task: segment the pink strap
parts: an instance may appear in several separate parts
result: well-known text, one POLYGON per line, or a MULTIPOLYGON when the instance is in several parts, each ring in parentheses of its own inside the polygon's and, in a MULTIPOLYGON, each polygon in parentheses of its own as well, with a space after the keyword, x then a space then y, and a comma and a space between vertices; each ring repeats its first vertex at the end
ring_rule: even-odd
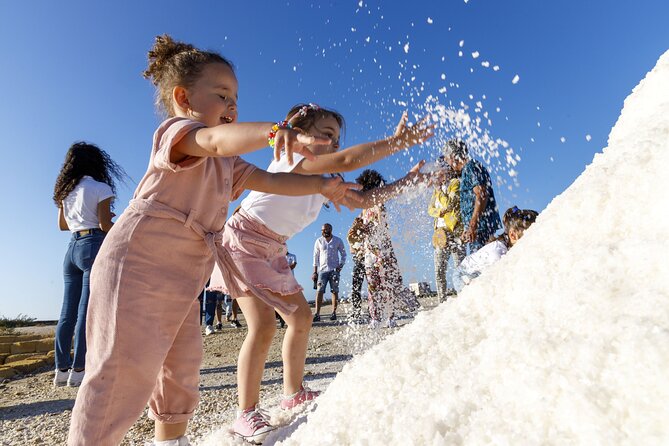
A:
POLYGON ((158 218, 170 218, 180 222, 203 238, 213 255, 230 294, 234 297, 246 295, 246 291, 241 289, 234 277, 238 278, 243 281, 250 291, 257 296, 262 296, 266 302, 285 313, 291 314, 297 309, 297 305, 287 303, 268 291, 257 287, 245 281, 244 277, 237 267, 229 253, 221 244, 222 233, 207 231, 193 218, 197 213, 196 209, 191 211, 187 215, 176 209, 154 200, 142 199, 134 199, 130 201, 129 207, 139 213, 158 218))

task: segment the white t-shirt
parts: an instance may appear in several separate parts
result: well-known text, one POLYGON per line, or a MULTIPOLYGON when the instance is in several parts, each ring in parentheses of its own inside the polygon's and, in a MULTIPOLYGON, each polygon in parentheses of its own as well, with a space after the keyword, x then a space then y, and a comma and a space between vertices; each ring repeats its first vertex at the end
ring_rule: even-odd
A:
POLYGON ((470 280, 479 275, 487 268, 498 261, 503 256, 508 252, 508 247, 502 242, 497 240, 487 244, 474 253, 465 257, 458 267, 461 273, 469 277, 469 280, 463 279, 466 285, 470 280))
POLYGON ((69 228, 72 232, 88 229, 99 228, 99 221, 97 212, 99 203, 104 200, 114 196, 112 189, 108 184, 96 181, 91 176, 84 176, 63 201, 63 214, 69 228))
MULTIPOLYGON (((249 194, 241 203, 241 207, 248 213, 276 233, 291 238, 317 219, 322 206, 328 199, 320 194, 301 196, 286 196, 254 191, 249 194)), ((290 172, 305 158, 299 154, 293 154, 294 164, 290 167, 284 152, 279 161, 273 161, 267 169, 270 173, 290 172)))

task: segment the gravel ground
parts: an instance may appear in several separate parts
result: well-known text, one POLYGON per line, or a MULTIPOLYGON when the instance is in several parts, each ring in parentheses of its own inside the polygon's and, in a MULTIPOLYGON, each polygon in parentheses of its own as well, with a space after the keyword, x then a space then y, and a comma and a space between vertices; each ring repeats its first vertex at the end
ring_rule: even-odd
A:
MULTIPOLYGON (((54 388, 52 384, 53 370, 45 371, 0 384, 0 445, 59 445, 65 443, 72 409, 77 389, 68 387, 54 388)), ((237 329, 225 324, 222 331, 204 337, 204 357, 201 371, 200 404, 189 426, 189 437, 194 444, 216 431, 221 432, 221 427, 229 426, 234 421, 236 406, 236 361, 239 349, 246 333, 245 323, 241 317, 243 328, 237 329)), ((315 324, 310 337, 305 376, 305 380, 312 388, 322 390, 354 355, 365 350, 396 329, 369 330, 366 326, 358 327, 347 325, 345 316, 340 316, 337 322, 324 321, 315 324)), ((280 350, 283 330, 278 328, 266 365, 261 393, 261 402, 266 407, 277 406, 282 392, 282 367, 280 350)), ((132 427, 124 439, 122 445, 141 445, 152 438, 153 422, 144 415, 132 427)), ((53 332, 54 327, 38 327, 41 334, 53 332)), ((227 438, 221 438, 221 445, 238 443, 227 438)), ((330 307, 323 307, 322 315, 330 315, 330 307)), ((400 325, 410 322, 410 318, 399 321, 400 325)), ((432 306, 434 302, 424 302, 424 306, 432 306)))

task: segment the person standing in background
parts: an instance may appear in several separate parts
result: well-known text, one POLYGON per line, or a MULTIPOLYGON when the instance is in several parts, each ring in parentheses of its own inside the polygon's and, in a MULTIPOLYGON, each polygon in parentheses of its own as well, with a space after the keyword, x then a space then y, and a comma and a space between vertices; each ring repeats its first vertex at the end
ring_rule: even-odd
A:
POLYGON ((488 170, 477 160, 470 157, 469 150, 466 144, 459 140, 451 140, 447 142, 446 153, 446 159, 449 164, 460 176, 460 206, 463 229, 462 240, 466 243, 470 254, 482 248, 501 226, 501 222, 495 198, 491 180, 488 170))
POLYGON ((360 319, 362 314, 361 307, 362 300, 361 297, 361 292, 365 277, 364 248, 363 244, 364 240, 364 226, 361 214, 354 219, 347 235, 347 240, 349 244, 353 262, 352 283, 351 299, 353 308, 351 315, 352 319, 356 320, 360 319))
POLYGON ((456 268, 464 257, 464 246, 461 240, 463 229, 460 214, 460 176, 445 162, 445 157, 441 156, 437 163, 444 169, 439 183, 434 190, 428 208, 428 213, 434 220, 432 242, 434 249, 435 280, 439 301, 444 302, 449 295, 456 295, 455 291, 447 289, 447 277, 449 258, 452 259, 453 268, 456 268))
POLYGON ((332 235, 332 225, 327 223, 322 226, 322 237, 318 238, 314 245, 314 272, 312 276, 312 280, 318 280, 315 314, 313 318, 314 322, 320 321, 320 309, 322 305, 323 296, 328 282, 332 295, 332 313, 329 320, 336 320, 337 300, 338 298, 340 273, 345 263, 346 257, 346 252, 343 242, 339 237, 332 235))
POLYGON ((56 329, 55 344, 55 368, 54 386, 80 386, 84 376, 86 348, 86 321, 90 289, 89 287, 91 270, 96 256, 107 233, 113 225, 111 207, 115 194, 114 178, 122 180, 125 175, 123 169, 114 162, 105 151, 90 143, 78 142, 72 145, 68 151, 54 188, 53 200, 58 208, 58 223, 61 231, 70 231, 72 235, 63 265, 64 293, 62 309, 56 329), (74 334, 74 359, 69 355, 74 334))

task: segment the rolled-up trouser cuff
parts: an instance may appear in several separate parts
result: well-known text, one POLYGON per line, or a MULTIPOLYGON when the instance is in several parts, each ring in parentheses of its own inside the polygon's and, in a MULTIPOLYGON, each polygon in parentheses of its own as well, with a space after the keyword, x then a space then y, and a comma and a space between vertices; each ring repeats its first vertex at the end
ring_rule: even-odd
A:
POLYGON ((175 424, 185 422, 190 420, 195 412, 184 413, 182 414, 157 414, 149 408, 147 411, 147 416, 151 419, 159 422, 165 424, 175 424))

